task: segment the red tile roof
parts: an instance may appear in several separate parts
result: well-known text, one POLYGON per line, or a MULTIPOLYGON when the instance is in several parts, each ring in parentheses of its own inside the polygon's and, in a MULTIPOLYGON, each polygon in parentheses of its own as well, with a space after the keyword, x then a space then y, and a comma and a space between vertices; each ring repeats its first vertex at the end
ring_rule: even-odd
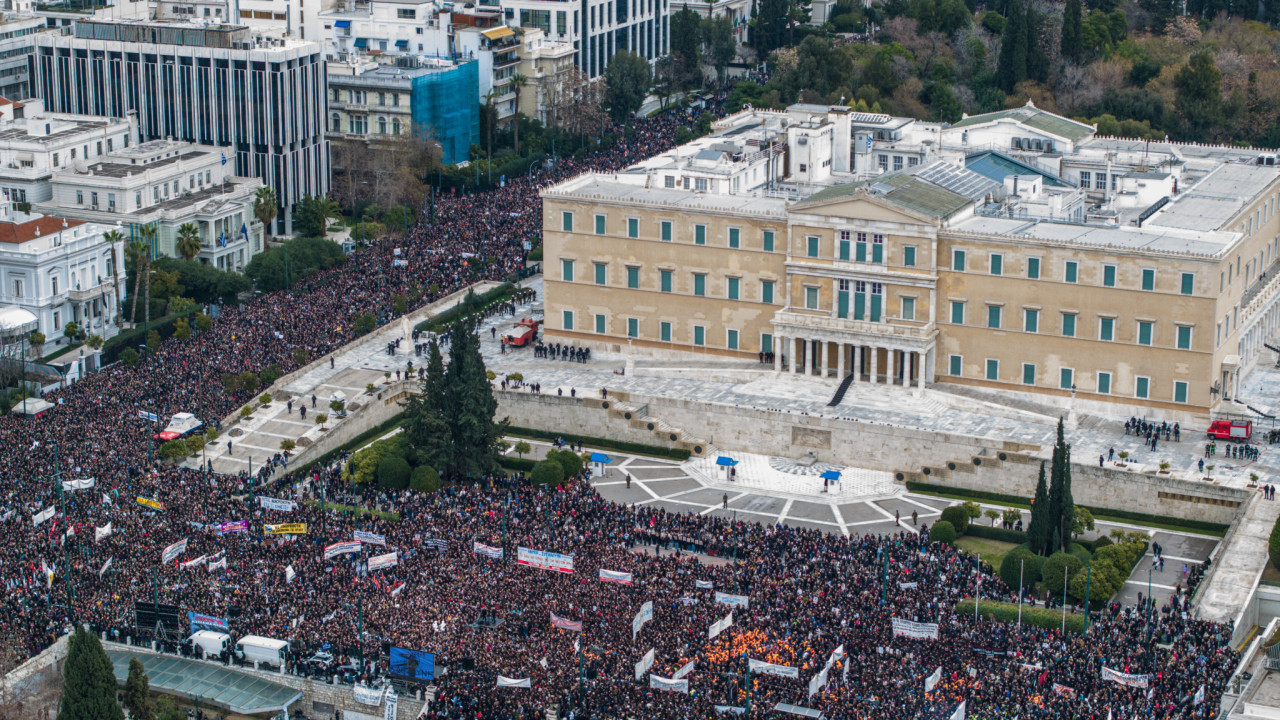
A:
POLYGON ((16 244, 30 241, 39 236, 46 236, 65 229, 85 224, 85 221, 64 219, 50 216, 43 216, 37 219, 22 223, 0 222, 0 243, 7 243, 16 244))

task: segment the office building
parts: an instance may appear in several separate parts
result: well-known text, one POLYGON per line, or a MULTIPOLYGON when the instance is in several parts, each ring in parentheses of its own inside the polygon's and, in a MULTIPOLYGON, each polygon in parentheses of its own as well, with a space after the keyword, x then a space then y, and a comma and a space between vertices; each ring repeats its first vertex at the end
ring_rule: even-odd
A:
POLYGON ((773 369, 832 379, 918 387, 947 382, 1112 413, 1245 411, 1240 379, 1256 364, 1280 322, 1280 171, 1275 154, 1259 150, 1095 137, 1094 128, 1029 106, 964 119, 952 126, 802 104, 783 111, 747 110, 715 123, 713 133, 613 174, 585 174, 544 190, 547 339, 657 356, 759 357, 773 352, 773 369))
POLYGON ((555 0, 503 0, 502 7, 506 11, 508 24, 525 28, 539 28, 549 40, 571 43, 575 54, 575 64, 592 79, 603 74, 610 58, 618 51, 630 50, 653 62, 666 54, 669 47, 669 20, 672 10, 668 0, 589 0, 581 4, 569 4, 555 0))
POLYGON ((92 20, 81 21, 59 33, 37 35, 31 66, 33 91, 55 111, 121 117, 136 113, 142 141, 172 138, 198 144, 225 147, 235 177, 258 177, 274 189, 282 205, 274 232, 291 232, 291 206, 304 195, 325 195, 328 190, 328 150, 324 135, 325 124, 326 72, 319 43, 255 35, 250 28, 193 21, 92 20))
POLYGON ((563 101, 563 94, 573 66, 574 51, 570 43, 548 40, 542 31, 536 28, 525 28, 520 38, 520 60, 518 71, 526 77, 528 85, 520 91, 519 110, 525 117, 536 119, 548 126, 557 124, 556 110, 563 101))
POLYGON ((51 197, 51 180, 54 173, 66 168, 88 162, 112 152, 129 147, 136 137, 137 128, 133 119, 45 112, 42 100, 14 101, 0 97, 0 192, 5 200, 20 204, 45 201, 51 197))

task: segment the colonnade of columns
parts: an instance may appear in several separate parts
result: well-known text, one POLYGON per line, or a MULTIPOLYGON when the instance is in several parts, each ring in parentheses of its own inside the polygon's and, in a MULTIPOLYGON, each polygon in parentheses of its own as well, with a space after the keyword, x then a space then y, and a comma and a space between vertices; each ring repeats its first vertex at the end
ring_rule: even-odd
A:
POLYGON ((909 387, 923 388, 928 370, 926 352, 873 345, 854 344, 838 341, 780 336, 774 343, 774 370, 787 372, 828 377, 832 375, 842 380, 848 375, 853 375, 855 382, 867 381, 873 384, 884 383, 909 387))

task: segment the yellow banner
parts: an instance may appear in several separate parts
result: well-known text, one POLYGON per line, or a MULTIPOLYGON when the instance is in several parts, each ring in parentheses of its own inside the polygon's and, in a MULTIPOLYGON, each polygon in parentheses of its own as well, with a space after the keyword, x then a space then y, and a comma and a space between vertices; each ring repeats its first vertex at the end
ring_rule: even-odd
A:
POLYGON ((264 525, 264 534, 269 535, 300 534, 307 534, 307 523, 288 523, 286 524, 264 525))
POLYGON ((154 509, 163 511, 165 508, 162 502, 139 496, 136 499, 137 503, 154 509))

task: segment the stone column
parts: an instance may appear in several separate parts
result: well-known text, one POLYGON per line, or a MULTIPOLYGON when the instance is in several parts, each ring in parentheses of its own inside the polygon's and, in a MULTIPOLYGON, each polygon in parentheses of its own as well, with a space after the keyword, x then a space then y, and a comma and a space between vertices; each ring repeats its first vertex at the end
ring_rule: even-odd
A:
POLYGON ((777 372, 781 371, 781 364, 783 353, 781 350, 785 345, 785 338, 780 336, 775 339, 771 349, 774 351, 774 371, 777 372))
POLYGON ((843 382, 845 375, 845 360, 846 346, 843 342, 837 344, 837 376, 840 381, 843 382))
POLYGON ((854 377, 854 382, 860 382, 862 351, 862 345, 854 345, 852 348, 852 356, 853 366, 852 370, 854 377))
POLYGON ((788 372, 794 373, 796 371, 797 361, 797 339, 794 337, 787 338, 790 352, 789 351, 788 372))
POLYGON ((892 386, 896 381, 897 372, 899 367, 898 356, 898 350, 891 348, 887 350, 888 362, 888 384, 892 386))
POLYGON ((827 341, 819 340, 816 342, 818 351, 818 366, 820 378, 826 378, 828 369, 828 357, 831 344, 827 341))
POLYGON ((915 393, 918 397, 922 393, 925 383, 925 360, 923 351, 915 353, 916 379, 916 386, 915 393))
POLYGON ((872 385, 877 384, 877 372, 878 348, 874 346, 868 346, 868 351, 870 352, 869 371, 869 380, 872 385))

